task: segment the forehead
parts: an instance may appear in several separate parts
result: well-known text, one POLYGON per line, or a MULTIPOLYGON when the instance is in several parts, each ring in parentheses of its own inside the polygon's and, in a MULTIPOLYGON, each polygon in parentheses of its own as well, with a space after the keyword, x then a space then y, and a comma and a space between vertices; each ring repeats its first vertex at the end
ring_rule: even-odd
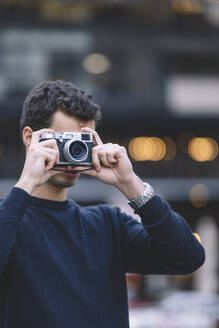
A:
POLYGON ((89 127, 95 130, 95 124, 94 120, 88 121, 83 121, 78 119, 74 117, 72 117, 60 111, 56 111, 53 117, 52 123, 50 127, 51 128, 58 132, 72 131, 73 132, 80 132, 80 129, 83 127, 89 127))

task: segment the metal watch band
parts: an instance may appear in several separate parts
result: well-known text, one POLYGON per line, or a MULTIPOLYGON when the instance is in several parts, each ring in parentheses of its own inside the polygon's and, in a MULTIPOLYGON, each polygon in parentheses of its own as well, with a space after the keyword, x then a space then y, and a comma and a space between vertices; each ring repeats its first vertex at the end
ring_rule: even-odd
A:
POLYGON ((128 203, 133 209, 137 209, 144 205, 145 204, 152 198, 154 194, 154 190, 152 186, 149 184, 145 182, 144 181, 145 188, 142 194, 137 198, 133 200, 128 201, 128 203))

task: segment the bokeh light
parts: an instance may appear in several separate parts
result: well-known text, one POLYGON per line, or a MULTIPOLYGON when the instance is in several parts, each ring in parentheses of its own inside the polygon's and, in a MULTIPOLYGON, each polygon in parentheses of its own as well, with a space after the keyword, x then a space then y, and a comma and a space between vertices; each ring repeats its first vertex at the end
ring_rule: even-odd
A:
POLYGON ((163 137, 162 140, 165 142, 166 146, 166 153, 163 159, 163 160, 168 161, 172 160, 176 155, 177 151, 177 147, 175 141, 171 138, 167 137, 163 137))
POLYGON ((99 53, 92 53, 94 54, 89 54, 89 55, 85 57, 82 63, 83 68, 88 72, 94 74, 99 74, 104 73, 109 70, 111 65, 110 60, 107 56, 99 53))
POLYGON ((206 185, 200 184, 196 184, 198 185, 194 185, 191 189, 189 195, 190 202, 194 205, 193 206, 198 208, 202 207, 206 205, 209 199, 209 191, 206 185))
POLYGON ((185 1, 179 0, 173 0, 172 2, 172 6, 174 10, 177 14, 186 15, 197 15, 202 13, 204 9, 201 4, 198 0, 183 0, 185 1))
POLYGON ((214 139, 210 138, 192 138, 189 143, 188 148, 189 155, 195 160, 201 162, 209 161, 213 161, 217 156, 219 151, 217 142, 214 139))
POLYGON ((147 161, 145 160, 152 161, 159 161, 163 159, 166 154, 166 145, 164 141, 160 138, 154 137, 136 137, 129 142, 128 148, 130 155, 134 160, 139 161, 147 161))

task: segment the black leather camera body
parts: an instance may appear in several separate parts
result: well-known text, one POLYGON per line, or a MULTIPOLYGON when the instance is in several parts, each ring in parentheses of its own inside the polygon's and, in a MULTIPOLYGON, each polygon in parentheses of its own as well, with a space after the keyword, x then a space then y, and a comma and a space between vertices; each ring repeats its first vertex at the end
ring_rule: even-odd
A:
POLYGON ((40 139, 40 142, 45 140, 54 139, 56 140, 59 151, 59 161, 58 165, 63 166, 71 165, 76 166, 92 166, 92 147, 94 146, 93 137, 92 133, 69 132, 55 132, 51 133, 43 133, 40 139))

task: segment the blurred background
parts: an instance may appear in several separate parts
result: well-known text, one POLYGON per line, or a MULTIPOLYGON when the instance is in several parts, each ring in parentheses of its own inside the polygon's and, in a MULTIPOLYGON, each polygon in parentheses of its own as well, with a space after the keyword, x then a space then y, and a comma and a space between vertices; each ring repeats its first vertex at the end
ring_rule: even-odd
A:
MULTIPOLYGON (((142 179, 152 184, 158 194, 168 201, 174 209, 185 217, 194 232, 199 234, 206 251, 206 261, 203 267, 193 274, 184 276, 140 275, 127 275, 131 328, 188 328, 193 327, 214 328, 219 327, 219 262, 218 247, 219 199, 219 63, 219 1, 215 0, 94 0, 90 1, 56 0, 0 0, 0 193, 1 197, 11 189, 21 172, 24 161, 24 153, 19 130, 19 119, 25 97, 31 88, 41 81, 47 79, 62 79, 71 81, 92 94, 103 110, 103 120, 96 129, 104 142, 114 142, 126 146, 135 171, 142 179)), ((110 203, 133 215, 133 211, 127 206, 126 199, 114 188, 83 175, 69 193, 69 197, 84 205, 102 203, 110 203)))

